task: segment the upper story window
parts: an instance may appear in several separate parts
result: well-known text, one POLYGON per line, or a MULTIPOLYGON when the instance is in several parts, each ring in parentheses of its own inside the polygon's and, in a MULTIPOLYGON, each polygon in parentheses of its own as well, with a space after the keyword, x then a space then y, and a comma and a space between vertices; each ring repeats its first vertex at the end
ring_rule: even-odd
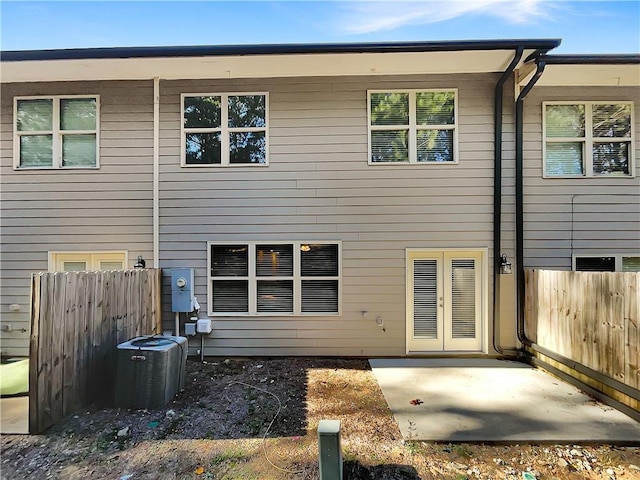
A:
POLYGON ((14 168, 25 169, 92 168, 98 168, 99 120, 99 96, 47 96, 45 97, 18 97, 14 99, 14 168))
POLYGON ((544 177, 590 177, 613 176, 633 176, 633 119, 631 102, 547 102, 543 104, 544 114, 544 177))
POLYGON ((181 95, 183 116, 182 129, 182 166, 203 165, 268 165, 268 95, 264 93, 240 93, 238 94, 185 94, 181 95))
POLYGON ((368 91, 369 142, 369 164, 392 163, 407 163, 412 164, 457 163, 457 90, 392 90, 388 91, 368 91))

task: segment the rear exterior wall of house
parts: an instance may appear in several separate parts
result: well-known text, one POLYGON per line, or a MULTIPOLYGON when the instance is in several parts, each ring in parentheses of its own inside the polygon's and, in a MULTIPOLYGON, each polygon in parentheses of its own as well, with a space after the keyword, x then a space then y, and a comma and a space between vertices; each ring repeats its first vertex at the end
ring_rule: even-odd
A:
MULTIPOLYGON (((389 76, 236 80, 161 81, 160 216, 160 263, 163 268, 195 267, 195 293, 205 315, 207 310, 207 242, 241 242, 336 241, 341 243, 341 315, 307 316, 213 317, 213 332, 205 341, 206 355, 405 355, 406 320, 406 248, 486 250, 485 338, 490 339, 491 295, 493 176, 493 95, 497 74, 469 74, 465 75, 389 76), (408 165, 404 164, 368 165, 367 90, 457 89, 459 164, 408 165), (269 167, 180 167, 181 93, 269 92, 269 167), (382 317, 384 329, 375 322, 382 317)), ((505 162, 513 162, 513 129, 508 116, 505 129, 505 162)), ((506 297, 505 330, 513 331, 512 299, 506 297)), ((165 315, 165 327, 172 328, 172 315, 165 315)), ((506 101, 505 112, 510 114, 511 105, 506 101)), ((510 214, 504 214, 509 228, 510 214)), ((512 176, 504 184, 512 184, 512 176)))
MULTIPOLYGON (((498 74, 160 81, 160 242, 159 265, 168 275, 173 267, 195 268, 195 293, 201 305, 201 318, 207 314, 207 242, 339 242, 341 246, 340 268, 340 311, 339 315, 213 317, 214 331, 205 341, 206 355, 405 355, 406 322, 406 249, 480 249, 484 252, 483 333, 487 352, 491 343, 493 163, 493 93, 498 74), (367 90, 457 89, 458 164, 368 165, 367 90), (181 94, 219 93, 268 92, 269 166, 181 167, 181 94), (385 328, 375 323, 380 316, 385 328)), ((2 354, 27 355, 28 348, 30 272, 47 270, 50 251, 128 251, 130 268, 139 254, 152 264, 153 86, 151 81, 132 82, 73 82, 3 85, 1 110, 2 236, 2 323, 12 323, 12 332, 2 332, 2 354), (13 102, 16 95, 100 95, 100 169, 71 170, 13 170, 13 102), (19 312, 8 310, 11 304, 19 304, 19 312)), ((503 246, 513 259, 513 138, 512 93, 505 93, 503 246)), ((501 338, 504 346, 514 345, 513 287, 508 276, 501 289, 501 338)), ((165 328, 173 328, 169 288, 165 289, 165 328)))

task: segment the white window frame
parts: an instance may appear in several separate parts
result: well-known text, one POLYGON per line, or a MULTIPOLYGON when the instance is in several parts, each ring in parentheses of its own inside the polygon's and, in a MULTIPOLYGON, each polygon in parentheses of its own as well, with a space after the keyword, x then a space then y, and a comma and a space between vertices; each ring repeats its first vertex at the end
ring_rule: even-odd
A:
POLYGON ((124 250, 120 251, 52 251, 48 252, 48 271, 62 271, 61 266, 65 262, 79 261, 86 262, 88 271, 100 270, 100 263, 104 261, 122 261, 123 265, 123 269, 127 269, 129 264, 128 251, 124 250))
POLYGON ((623 257, 636 257, 640 258, 640 252, 638 253, 622 253, 624 254, 617 253, 587 254, 572 254, 572 271, 576 271, 577 258, 596 258, 613 257, 615 262, 614 267, 616 272, 623 272, 623 257))
POLYGON ((22 96, 14 97, 13 116, 13 170, 55 170, 100 169, 100 95, 92 94, 84 95, 54 95, 22 96), (60 102, 67 99, 95 99, 96 103, 96 126, 95 130, 62 130, 60 127, 60 102), (24 100, 48 100, 51 99, 53 108, 52 115, 52 130, 44 131, 18 131, 17 123, 18 113, 18 102, 24 100), (92 166, 64 166, 62 154, 62 140, 64 135, 72 135, 74 134, 94 134, 96 138, 96 164, 92 166), (20 166, 20 136, 52 135, 52 166, 20 166))
POLYGON ((265 167, 269 165, 269 96, 268 92, 246 92, 212 93, 182 93, 180 96, 180 117, 181 139, 181 166, 190 168, 211 167, 217 168, 226 167, 265 167), (265 127, 236 127, 232 128, 228 127, 228 98, 231 96, 251 96, 253 95, 260 95, 265 97, 265 127), (206 97, 208 96, 217 96, 221 97, 221 126, 213 128, 185 128, 184 123, 184 101, 186 97, 206 97), (265 132, 265 163, 230 163, 230 151, 229 134, 235 132, 265 132), (215 133, 220 131, 221 137, 221 164, 186 164, 186 133, 215 133))
POLYGON ((263 241, 207 241, 207 302, 208 316, 217 317, 284 317, 341 316, 342 300, 342 246, 341 241, 300 241, 267 240, 263 241), (302 276, 300 272, 301 263, 300 246, 306 244, 338 245, 338 275, 316 277, 302 276), (257 277, 256 272, 256 245, 293 245, 293 276, 257 277), (275 281, 284 280, 293 280, 293 312, 257 312, 257 283, 258 279, 275 281), (302 280, 333 280, 338 282, 338 307, 337 312, 302 312, 302 280), (213 245, 217 246, 226 245, 248 245, 248 276, 211 276, 211 249, 213 245), (248 280, 248 312, 213 312, 213 284, 214 280, 248 280))
POLYGON ((432 88, 430 89, 379 89, 367 91, 367 112, 368 134, 368 164, 377 166, 380 165, 439 165, 439 166, 459 164, 458 141, 458 130, 459 126, 458 121, 458 88, 432 88), (449 92, 454 93, 454 124, 432 125, 417 125, 416 98, 416 93, 428 93, 431 92, 449 92), (409 94, 409 125, 381 125, 375 126, 371 124, 371 94, 376 94, 379 93, 404 93, 409 94), (372 152, 371 131, 400 130, 402 129, 408 130, 409 156, 409 162, 372 162, 372 152), (447 162, 417 162, 417 130, 453 130, 453 161, 447 162))
POLYGON ((548 101, 542 103, 542 153, 543 167, 542 174, 544 179, 589 178, 635 178, 635 143, 634 102, 625 100, 593 101, 586 101, 576 100, 574 101, 548 101), (585 105, 585 137, 546 137, 546 109, 547 105, 585 105), (612 104, 630 105, 631 125, 631 137, 593 137, 593 118, 592 110, 594 105, 614 105, 612 104), (553 143, 571 142, 575 143, 582 142, 582 151, 584 162, 584 175, 548 175, 546 168, 546 147, 548 142, 553 143), (630 143, 629 154, 629 174, 599 175, 593 175, 593 143, 630 143))

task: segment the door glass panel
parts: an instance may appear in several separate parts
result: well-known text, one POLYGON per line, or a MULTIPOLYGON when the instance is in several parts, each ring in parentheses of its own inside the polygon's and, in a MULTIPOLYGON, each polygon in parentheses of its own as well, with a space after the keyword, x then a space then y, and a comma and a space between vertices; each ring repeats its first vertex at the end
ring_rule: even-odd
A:
POLYGON ((63 271, 83 271, 87 270, 87 266, 86 262, 80 261, 67 261, 63 262, 63 271))
POLYGON ((438 264, 437 260, 432 259, 414 260, 413 303, 413 334, 414 338, 429 339, 437 339, 437 334, 438 306, 437 271, 438 264))
POLYGON ((476 337, 476 300, 475 277, 476 277, 475 260, 471 259, 453 259, 451 265, 452 274, 451 311, 451 323, 452 338, 467 338, 472 339, 476 337))
POLYGON ((123 265, 122 262, 116 261, 104 261, 100 262, 100 270, 119 270, 123 269, 123 265))

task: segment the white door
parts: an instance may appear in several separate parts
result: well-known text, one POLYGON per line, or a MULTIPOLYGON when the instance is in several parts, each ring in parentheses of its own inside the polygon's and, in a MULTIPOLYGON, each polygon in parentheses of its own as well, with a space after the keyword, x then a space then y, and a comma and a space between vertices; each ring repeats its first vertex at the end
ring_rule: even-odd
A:
POLYGON ((483 319, 482 251, 431 251, 407 250, 407 353, 455 351, 482 351, 483 319))

